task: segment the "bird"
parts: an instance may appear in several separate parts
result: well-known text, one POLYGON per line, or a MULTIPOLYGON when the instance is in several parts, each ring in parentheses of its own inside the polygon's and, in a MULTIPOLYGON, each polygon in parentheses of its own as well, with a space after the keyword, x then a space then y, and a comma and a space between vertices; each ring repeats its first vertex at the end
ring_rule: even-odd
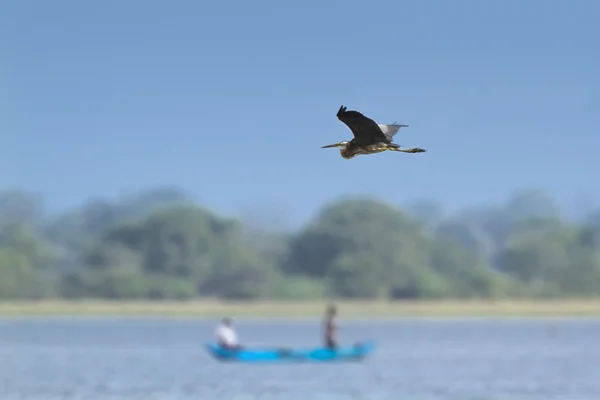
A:
POLYGON ((379 153, 385 151, 395 151, 409 153, 421 153, 427 151, 418 147, 405 149, 392 142, 394 135, 403 127, 408 127, 408 125, 394 123, 389 125, 383 124, 378 124, 370 118, 357 111, 351 110, 347 110, 346 106, 342 105, 336 114, 338 119, 346 125, 352 131, 354 138, 349 141, 343 141, 333 144, 320 147, 323 148, 331 148, 340 147, 340 154, 345 159, 350 159, 361 154, 365 155, 379 153))

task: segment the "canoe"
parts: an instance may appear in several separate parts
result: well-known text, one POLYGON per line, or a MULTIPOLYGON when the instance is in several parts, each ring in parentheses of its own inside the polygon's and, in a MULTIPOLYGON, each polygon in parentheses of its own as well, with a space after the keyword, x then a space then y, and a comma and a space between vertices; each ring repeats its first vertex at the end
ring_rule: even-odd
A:
POLYGON ((374 349, 374 343, 370 342, 362 342, 352 346, 342 347, 335 350, 320 347, 299 349, 273 348, 258 349, 246 348, 238 350, 230 350, 222 348, 214 343, 208 343, 206 346, 209 353, 216 359, 220 361, 249 362, 305 362, 360 361, 369 355, 374 349))

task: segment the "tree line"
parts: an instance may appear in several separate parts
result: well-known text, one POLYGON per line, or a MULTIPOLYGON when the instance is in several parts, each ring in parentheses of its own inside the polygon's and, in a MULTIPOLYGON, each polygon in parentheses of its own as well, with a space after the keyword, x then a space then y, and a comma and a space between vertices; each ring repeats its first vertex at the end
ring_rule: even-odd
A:
POLYGON ((215 214, 178 190, 157 187, 117 201, 92 200, 71 211, 56 216, 44 212, 43 200, 28 192, 13 190, 0 191, 0 299, 81 298, 133 299, 186 299, 204 297, 231 299, 248 299, 383 298, 396 299, 556 297, 588 297, 600 295, 600 209, 579 220, 565 218, 558 204, 549 196, 537 190, 521 190, 499 205, 476 207, 447 216, 436 202, 421 202, 405 208, 395 207, 380 200, 361 197, 342 199, 325 205, 315 217, 299 230, 287 232, 261 228, 238 219, 215 214))

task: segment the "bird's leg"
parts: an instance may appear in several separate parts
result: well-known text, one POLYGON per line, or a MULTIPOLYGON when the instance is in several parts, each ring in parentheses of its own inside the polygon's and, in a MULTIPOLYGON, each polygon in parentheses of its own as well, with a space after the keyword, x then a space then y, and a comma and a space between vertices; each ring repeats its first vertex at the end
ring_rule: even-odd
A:
POLYGON ((395 148, 391 148, 390 150, 403 152, 408 153, 419 153, 426 152, 426 150, 417 147, 415 148, 404 149, 402 148, 399 147, 395 148))

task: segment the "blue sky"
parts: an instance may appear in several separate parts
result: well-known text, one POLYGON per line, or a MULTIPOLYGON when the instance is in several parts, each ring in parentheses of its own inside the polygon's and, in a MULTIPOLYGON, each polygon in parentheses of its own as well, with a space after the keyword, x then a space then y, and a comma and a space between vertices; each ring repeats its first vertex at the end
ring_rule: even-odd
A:
POLYGON ((564 203, 582 195, 600 199, 600 24, 600 3, 595 1, 516 0, 400 1, 191 1, 24 1, 11 0, 0 4, 0 187, 17 187, 43 193, 51 209, 65 209, 94 196, 111 197, 160 184, 180 187, 214 210, 232 214, 255 206, 282 211, 295 220, 309 217, 323 204, 344 195, 371 195, 399 205, 418 198, 434 198, 452 209, 476 203, 502 201, 515 189, 534 186, 548 191, 564 203), (323 145, 350 138, 352 133, 334 116, 341 103, 382 123, 398 122, 411 125, 396 136, 397 144, 427 148, 424 154, 387 153, 344 160, 336 150, 318 148, 323 145))

